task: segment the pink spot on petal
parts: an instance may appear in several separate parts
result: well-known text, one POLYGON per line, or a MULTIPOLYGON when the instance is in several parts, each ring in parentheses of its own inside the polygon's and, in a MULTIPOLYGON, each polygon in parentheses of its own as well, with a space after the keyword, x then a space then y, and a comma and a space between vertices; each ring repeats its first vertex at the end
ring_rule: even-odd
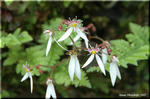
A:
POLYGON ((95 51, 98 52, 101 50, 98 48, 96 48, 95 51))
POLYGON ((88 50, 91 54, 92 50, 92 49, 88 48, 88 50))

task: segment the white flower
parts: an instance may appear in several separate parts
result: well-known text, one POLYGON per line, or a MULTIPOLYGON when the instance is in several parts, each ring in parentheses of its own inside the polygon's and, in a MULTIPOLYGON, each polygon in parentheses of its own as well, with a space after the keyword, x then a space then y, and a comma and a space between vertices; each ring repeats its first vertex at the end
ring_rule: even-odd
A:
POLYGON ((117 62, 119 62, 119 61, 116 56, 113 56, 112 58, 112 62, 110 63, 110 67, 109 72, 110 70, 110 76, 113 87, 114 86, 116 81, 116 77, 118 76, 120 80, 121 79, 121 75, 118 67, 117 62))
POLYGON ((87 49, 88 47, 88 39, 85 34, 85 33, 82 32, 80 28, 81 28, 81 24, 80 26, 81 22, 82 21, 75 19, 74 19, 70 21, 69 20, 67 24, 69 25, 69 28, 66 32, 58 41, 58 42, 62 41, 66 39, 70 36, 73 31, 76 32, 77 32, 78 37, 77 35, 74 40, 78 40, 80 36, 83 40, 84 39, 87 49))
MULTIPOLYGON (((77 34, 73 40, 75 42, 80 39, 80 36, 78 35, 77 34)), ((86 48, 88 48, 88 39, 85 38, 84 40, 86 48)), ((84 32, 85 28, 84 27, 80 27, 82 28, 78 28, 82 31, 80 32, 86 33, 88 32, 84 32)), ((72 41, 70 44, 71 45, 73 45, 72 41)))
POLYGON ((21 82, 22 82, 28 78, 30 78, 30 81, 31 93, 33 92, 33 82, 32 75, 30 71, 30 68, 27 66, 23 65, 26 70, 26 72, 22 79, 21 78, 21 82))
POLYGON ((56 99, 56 95, 54 87, 51 79, 49 79, 46 81, 47 87, 46 94, 45 98, 48 99, 52 96, 52 98, 55 98, 56 99))
POLYGON ((102 60, 104 64, 107 62, 107 56, 108 54, 106 46, 103 50, 102 48, 102 60))
POLYGON ((63 49, 67 51, 69 50, 66 49, 58 43, 54 37, 52 37, 53 33, 53 32, 49 30, 45 30, 44 33, 47 35, 45 36, 49 36, 49 38, 46 50, 46 55, 47 57, 50 50, 52 44, 52 40, 53 38, 55 42, 63 49))
POLYGON ((50 50, 52 42, 52 33, 53 35, 52 31, 48 30, 45 30, 44 32, 48 37, 49 35, 49 38, 46 50, 46 56, 48 56, 48 53, 50 50))
POLYGON ((74 76, 74 72, 75 73, 78 79, 81 80, 81 73, 79 61, 77 57, 77 55, 70 55, 69 70, 68 68, 69 72, 69 75, 72 81, 73 81, 74 76))
POLYGON ((82 68, 86 67, 88 65, 94 60, 94 55, 96 58, 96 60, 101 70, 104 74, 105 75, 106 75, 104 66, 101 59, 98 55, 98 52, 101 50, 98 48, 92 48, 90 49, 89 47, 88 51, 92 54, 91 55, 87 61, 85 63, 82 68))

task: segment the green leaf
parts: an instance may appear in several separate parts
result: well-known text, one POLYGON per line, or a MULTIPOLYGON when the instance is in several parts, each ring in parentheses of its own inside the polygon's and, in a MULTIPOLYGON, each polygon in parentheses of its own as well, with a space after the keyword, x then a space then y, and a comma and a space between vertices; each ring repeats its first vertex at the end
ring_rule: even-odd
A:
POLYGON ((18 36, 20 34, 21 30, 21 28, 17 28, 14 32, 13 34, 14 36, 18 36))
POLYGON ((33 40, 31 36, 29 35, 27 31, 23 31, 20 35, 17 36, 19 37, 17 37, 20 42, 23 43, 28 42, 33 40))
POLYGON ((4 39, 5 44, 8 46, 20 45, 21 43, 20 42, 14 35, 10 34, 4 39))
POLYGON ((69 76, 68 69, 68 64, 69 60, 63 60, 62 64, 58 65, 58 67, 54 70, 55 74, 53 75, 55 80, 57 84, 62 84, 66 86, 73 85, 76 87, 83 86, 90 88, 91 88, 91 85, 87 77, 85 72, 81 70, 82 71, 81 76, 81 80, 77 80, 79 79, 74 75, 74 81, 72 82, 69 76))
POLYGON ((148 28, 147 26, 143 27, 140 26, 136 24, 132 23, 129 24, 131 31, 134 33, 127 34, 126 37, 128 40, 129 41, 121 40, 112 40, 111 43, 113 52, 111 53, 116 54, 117 54, 120 62, 119 61, 119 65, 123 66, 123 67, 127 68, 127 64, 132 64, 137 66, 138 65, 137 62, 139 60, 143 60, 148 58, 149 50, 149 37, 148 39, 149 35, 148 28))

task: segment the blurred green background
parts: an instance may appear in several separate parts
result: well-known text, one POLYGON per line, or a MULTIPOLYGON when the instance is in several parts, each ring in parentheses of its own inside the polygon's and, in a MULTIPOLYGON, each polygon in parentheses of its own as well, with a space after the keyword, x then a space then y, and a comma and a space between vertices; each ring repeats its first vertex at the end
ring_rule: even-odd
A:
MULTIPOLYGON (((83 20, 84 26, 86 26, 91 23, 96 27, 96 32, 92 35, 97 35, 105 40, 120 39, 124 38, 125 40, 125 35, 130 32, 129 27, 129 22, 133 22, 142 26, 149 25, 149 2, 129 2, 114 1, 116 2, 111 1, 107 2, 103 1, 75 1, 77 2, 69 1, 61 1, 57 2, 51 1, 42 1, 38 0, 38 1, 27 2, 23 1, 16 2, 16 1, 5 2, 1 2, 1 20, 2 24, 1 28, 2 32, 13 33, 19 26, 23 30, 27 30, 34 39, 31 44, 38 44, 37 40, 43 32, 42 28, 42 24, 53 18, 60 17, 65 19, 77 17, 83 20)), ((122 79, 117 81, 115 87, 112 87, 111 82, 109 76, 105 77, 96 72, 88 73, 88 77, 93 88, 80 87, 76 87, 72 86, 65 87, 62 85, 56 85, 56 90, 57 96, 61 98, 64 97, 72 97, 91 98, 89 97, 98 98, 105 97, 109 98, 116 97, 123 97, 119 94, 139 94, 139 95, 143 94, 143 96, 137 96, 140 97, 149 97, 149 69, 148 60, 138 60, 138 66, 128 64, 128 69, 120 68, 121 76, 122 74, 122 79), (101 79, 97 79, 98 76, 101 79)), ((38 83, 38 77, 34 79, 34 90, 33 94, 30 94, 29 89, 29 81, 24 82, 24 85, 20 84, 21 75, 16 73, 15 65, 18 63, 12 66, 3 66, 3 60, 5 60, 7 55, 6 54, 2 54, 1 63, 1 95, 4 99, 4 97, 18 97, 16 98, 24 97, 29 97, 34 98, 41 97, 45 98, 46 85, 38 83)), ((8 48, 3 48, 1 53, 4 53, 8 51, 8 48)), ((91 42, 96 42, 95 40, 91 40, 91 42)), ((130 97, 129 95, 125 97, 130 97)))

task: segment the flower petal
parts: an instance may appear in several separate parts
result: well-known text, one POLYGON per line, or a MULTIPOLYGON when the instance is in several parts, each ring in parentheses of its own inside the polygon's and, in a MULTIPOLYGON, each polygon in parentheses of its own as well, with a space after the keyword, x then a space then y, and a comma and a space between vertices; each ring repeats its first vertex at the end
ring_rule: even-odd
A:
POLYGON ((94 54, 92 54, 85 63, 82 67, 83 68, 90 64, 92 62, 94 58, 94 54))
POLYGON ((69 74, 72 81, 73 81, 74 74, 75 70, 75 57, 73 56, 72 55, 69 63, 69 74))
POLYGON ((88 40, 84 40, 86 47, 87 48, 89 48, 88 44, 88 40))
POLYGON ((86 47, 87 49, 88 47, 88 39, 86 35, 78 28, 76 28, 76 31, 79 36, 83 39, 84 39, 86 47))
POLYGON ((101 70, 104 74, 105 75, 106 75, 104 66, 101 59, 100 58, 96 53, 96 60, 101 70))
POLYGON ((22 82, 28 78, 29 77, 28 73, 26 73, 21 80, 21 82, 22 82))
POLYGON ((116 65, 116 70, 118 78, 121 79, 121 75, 117 64, 116 65))
POLYGON ((117 75, 116 68, 115 64, 114 63, 110 63, 110 67, 109 72, 110 70, 110 76, 113 87, 115 84, 117 75))
POLYGON ((51 47, 52 41, 52 37, 50 35, 48 42, 46 50, 46 56, 48 56, 48 53, 51 47))
POLYGON ((81 80, 81 73, 79 61, 76 55, 75 57, 76 61, 75 59, 76 64, 75 69, 75 73, 79 80, 81 80))
POLYGON ((55 90, 52 82, 50 85, 50 91, 53 98, 56 99, 56 95, 55 90))
POLYGON ((68 37, 70 37, 68 36, 72 33, 73 29, 71 26, 66 32, 58 41, 59 42, 64 40, 68 37))
POLYGON ((46 94, 45 98, 48 99, 51 97, 51 90, 50 92, 51 88, 51 86, 52 85, 48 84, 46 92, 46 94))
POLYGON ((57 42, 55 38, 54 37, 55 42, 63 49, 67 51, 69 51, 61 45, 58 41, 57 42))
POLYGON ((102 53, 102 60, 104 64, 107 62, 107 57, 108 51, 107 53, 107 48, 103 48, 105 49, 101 49, 103 50, 101 51, 105 53, 102 53))
POLYGON ((33 81, 32 74, 29 72, 30 81, 31 93, 33 92, 33 81))
MULTIPOLYGON (((79 35, 75 35, 77 36, 72 40, 75 42, 81 37, 79 35)), ((71 45, 73 45, 72 41, 70 44, 71 45)))

